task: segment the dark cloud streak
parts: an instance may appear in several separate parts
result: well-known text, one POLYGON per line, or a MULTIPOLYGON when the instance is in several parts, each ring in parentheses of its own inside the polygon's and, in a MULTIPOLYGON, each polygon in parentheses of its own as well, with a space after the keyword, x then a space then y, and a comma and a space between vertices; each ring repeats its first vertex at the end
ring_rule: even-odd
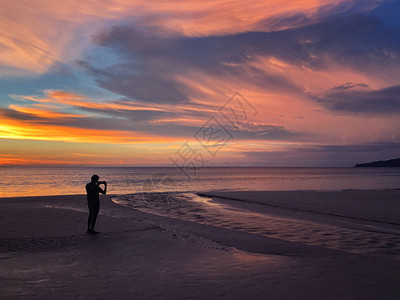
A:
POLYGON ((368 114, 398 114, 400 111, 400 85, 393 86, 378 90, 367 90, 359 89, 367 86, 363 84, 351 84, 351 83, 341 87, 337 87, 327 93, 321 97, 315 97, 315 100, 331 110, 345 112, 355 114, 359 113, 368 114))

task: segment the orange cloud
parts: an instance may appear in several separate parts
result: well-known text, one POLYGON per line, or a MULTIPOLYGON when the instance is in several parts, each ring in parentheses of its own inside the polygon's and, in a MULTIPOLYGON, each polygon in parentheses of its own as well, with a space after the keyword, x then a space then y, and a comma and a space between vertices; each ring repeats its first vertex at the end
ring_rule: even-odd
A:
MULTIPOLYGON (((19 166, 40 165, 56 165, 62 162, 58 159, 50 159, 42 157, 31 157, 28 155, 21 156, 11 155, 0 155, 0 166, 19 166)), ((63 161, 62 163, 65 165, 72 165, 77 163, 78 162, 70 161, 63 161)))
POLYGON ((28 100, 33 102, 42 103, 46 103, 59 104, 81 108, 87 108, 99 110, 128 110, 132 111, 139 110, 164 111, 164 110, 160 104, 158 107, 154 106, 148 106, 126 102, 127 103, 105 102, 106 101, 100 102, 92 100, 82 95, 77 94, 59 90, 45 90, 46 97, 42 97, 25 95, 11 95, 15 100, 24 101, 28 100))
POLYGON ((218 110, 220 104, 210 101, 192 99, 192 103, 183 105, 163 104, 146 104, 127 102, 117 102, 113 101, 107 102, 103 101, 99 102, 82 95, 60 90, 47 90, 44 97, 28 95, 10 95, 16 100, 24 102, 29 101, 25 106, 11 104, 9 108, 19 112, 27 113, 39 116, 43 118, 81 117, 88 117, 83 114, 75 114, 58 111, 63 109, 76 108, 80 109, 85 108, 106 112, 113 111, 154 111, 176 113, 181 117, 171 118, 161 118, 157 120, 149 121, 149 123, 158 125, 166 123, 171 123, 183 125, 200 126, 204 123, 204 119, 194 116, 190 116, 191 112, 196 115, 203 113, 209 116, 218 110), (40 109, 35 107, 31 107, 29 102, 33 102, 32 106, 39 105, 40 109), (48 106, 53 104, 57 106, 48 106))
POLYGON ((15 105, 9 105, 9 108, 19 112, 38 116, 42 118, 58 118, 79 117, 86 117, 84 116, 75 114, 59 112, 50 110, 33 108, 34 107, 26 107, 15 105))
POLYGON ((51 166, 55 165, 74 166, 83 164, 88 165, 100 165, 98 166, 104 165, 105 162, 110 163, 118 164, 118 161, 115 161, 114 157, 110 155, 108 160, 100 159, 98 158, 104 158, 105 156, 86 155, 78 156, 66 154, 60 155, 54 155, 51 157, 40 155, 32 155, 28 154, 20 155, 0 155, 0 166, 51 166))
POLYGON ((0 121, 0 138, 11 139, 26 139, 50 141, 58 141, 88 143, 113 143, 120 144, 143 143, 160 143, 174 140, 174 138, 158 136, 139 132, 114 130, 103 130, 79 128, 44 124, 10 119, 6 118, 2 118, 0 121))

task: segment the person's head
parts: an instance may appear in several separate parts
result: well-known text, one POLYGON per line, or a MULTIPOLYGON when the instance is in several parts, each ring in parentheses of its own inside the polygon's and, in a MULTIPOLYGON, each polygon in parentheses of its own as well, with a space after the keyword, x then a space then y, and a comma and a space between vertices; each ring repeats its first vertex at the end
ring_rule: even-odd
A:
POLYGON ((91 182, 93 183, 97 183, 99 179, 99 176, 97 175, 93 175, 91 178, 91 182))

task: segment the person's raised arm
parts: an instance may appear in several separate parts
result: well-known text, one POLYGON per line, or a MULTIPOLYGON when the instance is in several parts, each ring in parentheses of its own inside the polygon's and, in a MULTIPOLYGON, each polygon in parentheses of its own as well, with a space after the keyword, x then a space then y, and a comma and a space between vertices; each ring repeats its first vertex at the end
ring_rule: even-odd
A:
POLYGON ((107 191, 107 183, 104 181, 100 181, 102 182, 98 182, 97 187, 98 192, 105 195, 107 191), (103 184, 104 184, 105 188, 104 186, 104 190, 98 185, 103 184))
POLYGON ((104 196, 107 192, 107 182, 104 181, 104 187, 105 185, 103 192, 102 190, 102 194, 104 194, 104 196))

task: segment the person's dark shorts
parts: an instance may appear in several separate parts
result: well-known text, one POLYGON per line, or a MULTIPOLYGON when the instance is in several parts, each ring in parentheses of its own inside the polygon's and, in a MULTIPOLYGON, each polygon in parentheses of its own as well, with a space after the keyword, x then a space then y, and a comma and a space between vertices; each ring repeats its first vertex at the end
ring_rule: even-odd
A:
POLYGON ((92 213, 97 214, 99 211, 100 206, 100 202, 98 201, 89 201, 88 199, 88 204, 89 212, 92 213))

